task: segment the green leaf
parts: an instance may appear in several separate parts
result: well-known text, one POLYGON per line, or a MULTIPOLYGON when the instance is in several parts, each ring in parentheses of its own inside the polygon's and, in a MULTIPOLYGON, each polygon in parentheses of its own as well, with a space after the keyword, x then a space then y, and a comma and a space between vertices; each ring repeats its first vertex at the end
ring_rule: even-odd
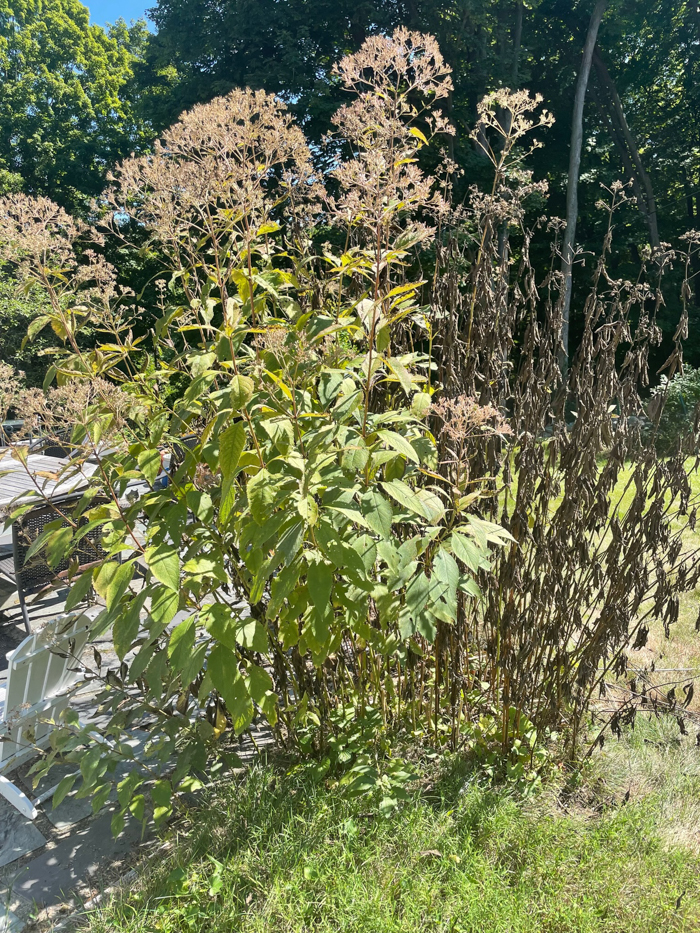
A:
POLYGON ((268 518, 270 510, 275 500, 275 491, 271 474, 266 469, 262 469, 248 480, 247 487, 248 498, 251 514, 258 525, 263 525, 268 518))
POLYGON ((208 659, 207 676, 223 699, 233 723, 235 733, 239 734, 246 729, 252 720, 255 711, 252 700, 246 688, 245 682, 238 669, 236 658, 233 652, 221 645, 217 645, 212 651, 208 659))
POLYGON ((321 374, 318 384, 318 392, 319 400, 324 408, 328 408, 333 399, 335 398, 345 377, 345 373, 341 370, 331 370, 321 374))
POLYGON ((125 822, 125 815, 123 811, 118 811, 113 814, 111 821, 111 832, 114 838, 120 835, 124 828, 125 822))
POLYGON ((202 554, 186 561, 183 567, 183 571, 186 577, 202 578, 206 576, 213 577, 223 583, 227 583, 228 579, 223 563, 223 559, 222 555, 215 552, 208 554, 202 554))
POLYGON ((241 375, 237 375, 232 378, 230 385, 230 401, 231 407, 234 411, 238 411, 246 405, 251 398, 254 390, 254 385, 253 380, 248 377, 241 375))
POLYGON ((370 490, 361 497, 361 508, 364 516, 369 527, 383 538, 389 538, 391 534, 391 530, 393 514, 391 505, 377 490, 370 490))
POLYGON ((178 592, 180 585, 180 562, 178 552, 173 546, 166 543, 162 543, 156 546, 148 547, 145 552, 145 560, 154 577, 160 582, 173 591, 178 592))
POLYGON ((268 672, 258 665, 251 663, 248 667, 247 679, 249 691, 252 698, 258 705, 262 706, 268 693, 272 692, 274 688, 273 682, 268 672))
POLYGON ((141 612, 148 594, 146 590, 142 590, 129 604, 115 620, 113 624, 112 637, 115 651, 121 662, 132 647, 133 643, 137 637, 141 624, 141 612))
POLYGON ((406 438, 396 432, 388 430, 380 430, 376 434, 392 449, 403 455, 408 459, 418 464, 419 459, 414 449, 406 438))
POLYGON ((415 491, 402 480, 394 478, 389 482, 381 482, 383 489, 403 507, 423 518, 430 519, 430 513, 416 491, 415 491))
POLYGON ((162 779, 156 781, 153 786, 151 793, 154 806, 154 819, 156 823, 162 822, 166 818, 172 813, 172 787, 170 781, 162 779))
POLYGON ((117 784, 117 799, 122 809, 126 809, 136 789, 143 784, 143 779, 136 770, 132 770, 117 784))
POLYGON ((235 705, 237 694, 234 689, 234 684, 237 679, 241 679, 236 656, 232 650, 218 643, 212 650, 209 656, 207 667, 207 673, 211 678, 214 687, 222 697, 228 706, 235 705))
POLYGON ((360 406, 363 398, 363 394, 362 390, 356 390, 349 395, 341 397, 332 409, 332 413, 335 419, 340 422, 347 420, 352 413, 360 406))
POLYGON ((218 527, 223 528, 229 519, 236 500, 237 488, 233 477, 223 480, 218 518, 218 527))
POLYGON ((129 810, 139 823, 143 821, 145 813, 145 797, 141 793, 132 799, 129 805, 129 810))
POLYGON ((410 134, 417 138, 423 145, 428 145, 428 141, 427 139, 420 129, 412 125, 409 129, 410 134))
POLYGON ((270 591, 270 598, 266 612, 267 618, 271 620, 275 618, 281 607, 283 602, 289 595, 296 585, 302 569, 300 562, 295 562, 284 569, 272 579, 270 591))
POLYGON ((308 495, 298 501, 297 508, 299 514, 307 521, 309 525, 314 526, 318 520, 319 512, 317 503, 312 495, 308 495))
POLYGON ((454 621, 457 613, 457 592, 460 576, 458 565, 452 556, 446 549, 440 548, 433 563, 431 583, 435 580, 440 584, 440 598, 445 601, 446 621, 454 621))
POLYGON ((328 521, 321 522, 315 532, 316 539, 323 552, 337 568, 345 568, 353 572, 363 581, 366 575, 366 568, 357 550, 342 539, 336 529, 328 521))
POLYGON ((159 633, 163 631, 174 617, 179 609, 179 594, 166 586, 160 587, 151 587, 152 598, 148 614, 149 622, 152 628, 155 626, 159 633))
MULTIPOLYGON (((29 341, 33 340, 37 335, 46 325, 50 323, 52 319, 50 315, 40 315, 29 323, 26 337, 29 341)), ((24 347, 24 340, 22 344, 22 350, 24 347)))
POLYGON ((359 509, 360 508, 347 508, 333 505, 329 505, 327 508, 344 516, 353 522, 368 530, 373 530, 368 521, 359 509))
POLYGON ((214 511, 211 497, 207 492, 195 489, 189 489, 186 494, 186 500, 188 509, 193 513, 198 520, 205 524, 211 524, 214 516, 214 511))
POLYGON ((82 573, 74 583, 72 584, 65 603, 65 611, 69 612, 85 599, 90 591, 93 583, 93 568, 82 573))
POLYGON ((310 602, 313 608, 314 634, 318 642, 325 645, 328 635, 327 619, 334 576, 332 566, 323 560, 309 564, 307 571, 307 584, 310 602))
POLYGON ((499 546, 503 546, 507 543, 515 542, 515 540, 508 530, 499 525, 476 517, 472 515, 467 515, 467 521, 470 527, 470 531, 477 537, 479 537, 488 542, 499 546))
POLYGON ((168 645, 168 656, 174 669, 179 672, 186 666, 194 647, 195 639, 195 628, 194 619, 190 618, 178 624, 171 633, 168 645))
POLYGON ((420 634, 430 642, 434 640, 436 632, 435 623, 427 613, 426 608, 430 593, 430 583, 423 572, 413 577, 406 588, 405 603, 399 614, 399 631, 402 639, 406 640, 416 634, 420 634))
POLYGON ((187 358, 192 376, 197 377, 202 375, 213 367, 216 360, 216 354, 211 351, 190 354, 187 358))
POLYGON ((410 375, 404 366, 397 360, 393 359, 391 360, 387 359, 387 364, 395 375, 402 387, 406 395, 410 396, 413 389, 413 384, 410 375))
POLYGON ((377 550, 375 542, 370 536, 363 534, 353 538, 349 543, 356 551, 362 562, 368 575, 372 570, 376 561, 377 550))
POLYGON ((47 562, 52 569, 55 569, 68 554, 72 540, 73 532, 70 527, 65 527, 52 532, 47 538, 45 547, 46 547, 47 562))
POLYGON ((294 432, 292 422, 285 418, 274 420, 264 420, 261 425, 281 454, 287 453, 294 444, 294 432))
POLYGON ((421 572, 411 580, 406 589, 405 596, 405 605, 415 617, 420 614, 426 605, 429 597, 430 585, 425 573, 421 572))
POLYGON ((369 459, 369 452, 362 438, 357 438, 354 444, 348 445, 343 451, 341 459, 341 464, 343 469, 349 472, 358 472, 364 470, 369 459))
POLYGON ((384 470, 384 476, 387 481, 390 481, 394 479, 401 479, 405 473, 406 467, 406 460, 400 456, 395 456, 386 463, 384 470))
POLYGON ((220 603, 215 603, 204 606, 200 613, 200 621, 214 639, 230 649, 235 649, 237 645, 236 633, 237 627, 237 621, 231 608, 220 603))
POLYGON ((220 448, 219 459, 220 469, 225 480, 229 479, 235 472, 241 455, 245 447, 246 439, 246 431, 244 423, 240 421, 228 427, 220 436, 219 441, 220 448))
POLYGON ((99 568, 95 576, 94 583, 95 590, 104 600, 109 611, 119 601, 126 591, 132 578, 134 570, 133 562, 129 562, 121 564, 114 561, 108 561, 99 568))
POLYGON ((479 547, 475 542, 454 531, 449 542, 455 556, 469 567, 471 571, 476 572, 482 568, 487 568, 490 566, 486 554, 485 548, 479 547))
POLYGON ((138 456, 138 464, 148 483, 152 486, 161 469, 161 457, 160 452, 156 449, 149 449, 141 452, 138 456))
POLYGON ((246 648, 261 653, 267 652, 268 647, 268 639, 265 627, 260 622, 252 618, 243 621, 238 630, 237 636, 241 645, 246 648))
POLYGON ((71 791, 77 778, 77 774, 69 774, 62 779, 54 792, 52 799, 53 810, 57 808, 71 791))
POLYGON ((268 645, 266 629, 261 623, 251 617, 244 619, 239 618, 236 611, 222 604, 209 604, 203 608, 200 614, 200 620, 214 640, 235 651, 239 645, 258 652, 266 652, 268 645))
POLYGON ((421 502, 426 516, 431 524, 437 524, 444 518, 445 512, 445 508, 440 498, 434 493, 424 488, 419 488, 416 493, 421 502))
POLYGON ((418 392, 413 397, 411 401, 411 411, 416 417, 421 419, 425 417, 429 410, 431 405, 431 397, 428 393, 418 392))
POLYGON ((459 569, 453 557, 444 548, 440 548, 433 563, 433 573, 441 583, 442 583, 452 592, 456 592, 457 587, 459 580, 459 569))
POLYGON ((276 553, 281 555, 283 564, 286 568, 296 556, 302 546, 304 538, 304 526, 302 522, 297 522, 286 530, 278 542, 276 548, 276 553))

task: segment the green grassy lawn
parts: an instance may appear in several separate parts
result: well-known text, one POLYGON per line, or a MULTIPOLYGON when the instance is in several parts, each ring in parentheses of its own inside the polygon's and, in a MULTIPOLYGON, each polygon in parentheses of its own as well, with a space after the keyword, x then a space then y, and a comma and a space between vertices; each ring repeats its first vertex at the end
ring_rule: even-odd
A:
MULTIPOLYGON (((391 818, 380 817, 367 800, 349 801, 335 788, 315 785, 307 779, 262 766, 220 788, 212 799, 170 831, 169 855, 155 866, 147 864, 138 887, 90 917, 89 933, 188 933, 192 931, 258 933, 418 933, 424 931, 459 933, 532 933, 578 931, 629 933, 700 930, 700 854, 688 839, 672 839, 661 830, 677 786, 635 792, 624 803, 624 755, 617 749, 608 778, 594 772, 580 790, 564 795, 560 780, 527 802, 499 790, 479 787, 463 764, 416 796, 391 818)), ((700 805, 699 768, 682 791, 700 805)))

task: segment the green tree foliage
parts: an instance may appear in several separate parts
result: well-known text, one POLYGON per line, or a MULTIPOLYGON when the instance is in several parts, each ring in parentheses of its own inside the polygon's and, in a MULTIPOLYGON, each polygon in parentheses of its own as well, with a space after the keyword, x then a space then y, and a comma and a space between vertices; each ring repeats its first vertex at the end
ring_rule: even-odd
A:
POLYGON ((369 31, 380 32, 410 21, 410 3, 387 0, 319 0, 279 3, 274 0, 235 0, 223 4, 205 0, 160 0, 151 12, 158 31, 149 43, 148 66, 141 71, 142 80, 155 86, 153 120, 163 127, 173 122, 182 110, 238 87, 263 88, 284 98, 311 128, 313 136, 328 129, 332 115, 343 95, 331 78, 331 67, 344 53, 357 50, 369 31))
POLYGON ((16 188, 19 178, 26 192, 47 195, 70 209, 79 208, 102 190, 107 169, 143 142, 143 128, 136 114, 138 96, 133 80, 134 63, 142 51, 147 33, 143 20, 128 28, 122 21, 107 31, 89 23, 89 10, 78 0, 1 0, 0 10, 0 184, 6 190, 16 188))

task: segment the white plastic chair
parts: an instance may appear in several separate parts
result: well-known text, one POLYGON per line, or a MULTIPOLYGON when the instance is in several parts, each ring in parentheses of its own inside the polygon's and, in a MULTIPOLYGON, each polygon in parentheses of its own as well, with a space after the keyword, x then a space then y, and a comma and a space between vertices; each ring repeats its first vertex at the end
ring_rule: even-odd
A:
POLYGON ((48 743, 50 733, 61 712, 68 706, 73 689, 80 678, 78 663, 87 643, 90 627, 101 609, 96 608, 86 611, 63 615, 50 622, 39 631, 30 635, 15 649, 7 655, 8 665, 5 682, 0 685, 0 751, 0 794, 31 821, 37 817, 36 806, 51 796, 56 788, 52 788, 33 801, 4 775, 37 755, 37 748, 48 743))

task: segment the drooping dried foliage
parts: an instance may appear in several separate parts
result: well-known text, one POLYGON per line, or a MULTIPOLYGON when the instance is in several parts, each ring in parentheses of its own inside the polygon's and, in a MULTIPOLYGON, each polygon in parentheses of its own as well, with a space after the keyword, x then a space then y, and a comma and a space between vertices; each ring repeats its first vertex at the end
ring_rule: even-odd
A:
MULTIPOLYGON (((612 279, 606 265, 614 230, 615 213, 628 197, 623 186, 615 184, 598 206, 609 215, 603 251, 594 264, 581 338, 568 367, 562 365, 559 337, 561 329, 561 278, 557 268, 557 221, 547 226, 554 234, 551 271, 538 283, 528 255, 534 232, 523 225, 525 203, 536 190, 526 173, 518 172, 516 188, 509 181, 509 163, 520 155, 509 148, 517 137, 518 120, 533 105, 521 96, 501 95, 502 106, 515 111, 508 131, 489 108, 481 119, 503 142, 492 157, 496 178, 492 199, 478 198, 471 217, 472 235, 466 245, 453 236, 438 250, 439 273, 432 294, 439 378, 447 394, 464 392, 508 415, 510 443, 490 442, 472 447, 471 461, 482 476, 499 476, 492 498, 482 503, 483 513, 509 530, 517 543, 495 555, 467 637, 478 655, 474 674, 490 684, 492 706, 503 711, 503 741, 507 739, 507 710, 513 707, 541 729, 565 727, 573 751, 591 703, 605 692, 607 681, 625 674, 631 653, 645 646, 651 625, 663 626, 666 633, 678 617, 680 592, 696 588, 700 572, 693 534, 697 514, 689 477, 698 468, 696 458, 686 459, 687 440, 677 437, 674 456, 661 459, 654 450, 664 399, 650 409, 642 396, 649 383, 648 354, 662 339, 655 319, 663 302, 663 277, 674 260, 685 265, 684 301, 689 298, 690 251, 674 253, 668 248, 647 257, 636 282, 612 279)), ((687 335, 687 313, 683 313, 665 369, 671 374, 682 369, 682 341, 687 335)), ((608 721, 616 730, 622 716, 632 717, 637 704, 615 704, 608 721)))
MULTIPOLYGON (((407 726, 443 745, 499 749, 503 760, 522 774, 546 729, 564 730, 570 751, 576 752, 585 715, 611 673, 619 675, 655 620, 668 628, 678 615, 678 592, 696 585, 700 570, 682 534, 695 520, 684 456, 659 460, 643 402, 649 349, 661 339, 655 321, 670 250, 650 258, 635 284, 613 280, 604 265, 623 188, 610 190, 609 230, 586 303, 582 339, 570 362, 560 359, 561 283, 557 268, 558 223, 525 225, 547 193, 524 169, 534 130, 552 121, 526 93, 501 92, 484 100, 473 139, 494 163, 493 190, 473 193, 468 210, 450 205, 450 163, 445 155, 434 176, 421 168, 422 151, 451 132, 442 110, 451 83, 435 40, 400 29, 390 38, 374 38, 338 65, 338 77, 355 96, 337 115, 328 192, 313 171, 306 141, 278 101, 260 92, 238 91, 185 114, 150 155, 127 161, 117 174, 112 191, 112 236, 126 236, 128 214, 150 232, 152 253, 163 260, 160 319, 148 341, 133 336, 129 293, 120 292, 100 254, 65 254, 66 243, 85 233, 41 204, 17 197, 0 206, 2 255, 47 294, 46 319, 67 342, 52 371, 61 384, 93 384, 69 442, 77 449, 70 470, 99 461, 83 511, 102 528, 109 555, 99 567, 76 572, 68 604, 76 606, 93 585, 107 604, 96 628, 111 628, 121 667, 107 672, 98 656, 89 676, 105 683, 101 701, 115 739, 137 721, 152 730, 154 759, 180 755, 175 777, 156 784, 157 817, 170 813, 172 790, 193 766, 201 767, 228 728, 238 736, 263 714, 280 741, 345 765, 357 790, 379 784, 394 797, 405 773, 390 762, 376 730, 407 726), (552 269, 540 283, 529 258, 533 236, 553 236, 552 269), (75 337, 86 321, 106 336, 92 352, 75 337), (160 484, 161 447, 174 451, 169 483, 160 484), (145 485, 135 502, 125 494, 134 479, 145 485), (99 441, 109 431, 111 452, 102 454, 99 441), (529 736, 526 755, 516 739, 529 736)), ((115 829, 129 812, 142 816, 141 776, 124 788, 115 829)), ((76 756, 84 735, 69 722, 54 751, 76 756)), ((45 542, 55 561, 71 546, 70 535, 49 529, 45 542)), ((109 772, 90 766, 82 776, 100 795, 108 793, 109 772)), ((681 366, 682 320, 668 371, 681 366)), ((91 750, 96 759, 122 754, 118 745, 91 750)), ((33 396, 34 415, 50 423, 47 411, 33 396)))

